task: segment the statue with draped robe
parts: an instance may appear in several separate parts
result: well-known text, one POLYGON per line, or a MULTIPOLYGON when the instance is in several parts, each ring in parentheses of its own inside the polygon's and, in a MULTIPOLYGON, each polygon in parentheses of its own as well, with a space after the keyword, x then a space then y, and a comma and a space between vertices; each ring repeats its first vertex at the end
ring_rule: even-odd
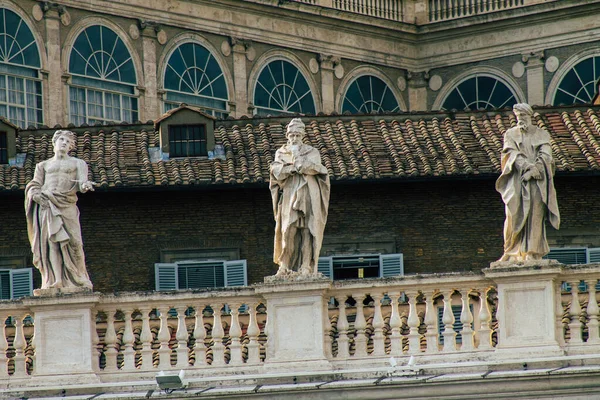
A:
POLYGON ((41 289, 91 289, 92 285, 86 269, 77 203, 77 192, 93 191, 94 183, 88 180, 88 166, 84 161, 67 154, 75 145, 75 133, 68 131, 60 130, 55 132, 52 141, 55 156, 37 164, 33 178, 27 185, 25 191, 25 205, 28 234, 33 256, 33 264, 40 271, 42 278, 41 289))
POLYGON ((321 163, 321 158, 318 150, 304 143, 305 127, 300 118, 294 118, 288 125, 286 135, 288 143, 276 151, 275 159, 270 168, 270 187, 275 219, 274 262, 280 266, 276 275, 283 276, 295 273, 306 276, 317 275, 317 265, 327 218, 330 192, 330 183, 327 169, 321 163))
POLYGON ((555 168, 550 142, 550 134, 532 123, 533 109, 527 104, 516 104, 513 108, 517 121, 517 126, 510 129, 505 133, 501 162, 501 174, 496 183, 496 189, 500 193, 505 204, 504 243, 504 253, 499 261, 518 262, 541 259, 550 251, 546 237, 546 220, 557 230, 560 225, 560 217, 553 180, 555 168))

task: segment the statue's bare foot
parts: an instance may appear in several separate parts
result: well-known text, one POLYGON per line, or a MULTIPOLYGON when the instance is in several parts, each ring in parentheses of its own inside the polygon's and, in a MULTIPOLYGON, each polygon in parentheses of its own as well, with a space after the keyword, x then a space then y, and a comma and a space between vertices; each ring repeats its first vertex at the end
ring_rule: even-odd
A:
POLYGON ((309 267, 301 267, 299 271, 300 275, 305 276, 313 275, 312 274, 312 269, 309 267))
POLYGON ((275 276, 285 276, 290 274, 291 272, 292 271, 288 268, 284 266, 280 266, 275 276))

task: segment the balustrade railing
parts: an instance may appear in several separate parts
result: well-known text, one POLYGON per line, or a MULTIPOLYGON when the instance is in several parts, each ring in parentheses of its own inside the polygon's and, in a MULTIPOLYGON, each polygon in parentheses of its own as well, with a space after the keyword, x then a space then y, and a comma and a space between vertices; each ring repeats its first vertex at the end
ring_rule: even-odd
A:
POLYGON ((33 320, 29 311, 25 309, 17 308, 12 309, 0 309, 0 321, 2 321, 2 325, 0 325, 0 380, 9 376, 16 378, 22 378, 32 374, 34 357, 34 351, 32 342, 34 334, 33 329, 33 320))
POLYGON ((403 0, 293 0, 297 2, 321 6, 350 12, 365 15, 391 20, 398 21, 402 21, 403 5, 403 0))
POLYGON ((425 287, 409 280, 406 284, 375 288, 345 287, 343 283, 336 284, 337 289, 331 296, 335 300, 330 307, 331 325, 330 337, 332 360, 348 360, 369 357, 384 357, 423 354, 433 354, 488 350, 492 349, 496 344, 495 325, 495 288, 488 282, 479 279, 475 281, 442 282, 438 285, 425 287))
POLYGON ((561 302, 557 306, 557 310, 556 319, 559 332, 559 338, 569 351, 577 353, 578 348, 584 349, 590 346, 600 346, 600 341, 599 316, 600 310, 598 304, 598 298, 600 286, 597 273, 596 276, 587 276, 576 275, 567 278, 563 278, 560 288, 561 292, 561 302))
POLYGON ((96 335, 92 345, 98 356, 97 370, 105 372, 130 371, 141 370, 141 371, 191 368, 236 366, 245 365, 259 365, 264 361, 266 337, 264 331, 266 319, 265 306, 259 297, 219 298, 212 297, 208 298, 198 297, 184 300, 174 297, 170 300, 158 299, 152 301, 124 303, 122 299, 114 298, 106 299, 96 307, 96 335))
POLYGON ((488 13, 522 6, 527 4, 525 0, 429 0, 428 6, 429 14, 429 21, 433 22, 438 21, 455 19, 480 14, 488 13))

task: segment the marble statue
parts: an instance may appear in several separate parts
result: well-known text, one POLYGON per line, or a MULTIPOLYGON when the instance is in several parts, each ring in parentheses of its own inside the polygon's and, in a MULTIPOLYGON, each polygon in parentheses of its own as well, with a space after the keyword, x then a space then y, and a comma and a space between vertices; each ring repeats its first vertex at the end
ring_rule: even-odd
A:
POLYGON ((303 138, 305 134, 305 126, 299 118, 294 118, 288 125, 286 135, 288 142, 277 151, 270 169, 270 184, 275 220, 274 262, 279 265, 277 276, 283 276, 296 273, 302 276, 317 275, 317 265, 327 218, 330 193, 330 183, 327 169, 322 165, 319 151, 309 145, 303 144, 303 138))
POLYGON ((499 261, 519 262, 542 259, 550 250, 546 238, 546 219, 555 229, 559 229, 560 218, 553 179, 555 168, 551 149, 549 133, 533 124, 532 119, 533 109, 527 104, 517 104, 512 108, 517 120, 517 126, 508 130, 505 135, 501 163, 502 172, 496 183, 496 190, 500 193, 505 204, 504 245, 504 253, 499 261))
POLYGON ((37 164, 33 178, 27 185, 25 191, 25 205, 28 233, 33 255, 33 264, 40 271, 42 278, 41 289, 91 289, 92 285, 86 269, 79 218, 79 211, 76 205, 78 191, 83 193, 94 190, 94 182, 88 181, 88 166, 84 161, 67 154, 75 145, 75 133, 64 130, 57 130, 52 139, 55 156, 37 164))

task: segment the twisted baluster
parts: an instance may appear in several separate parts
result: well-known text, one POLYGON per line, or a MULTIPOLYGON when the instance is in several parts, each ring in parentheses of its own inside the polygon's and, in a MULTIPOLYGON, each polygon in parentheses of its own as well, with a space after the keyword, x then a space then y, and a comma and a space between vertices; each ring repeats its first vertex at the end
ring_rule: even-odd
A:
POLYGON ((205 305, 203 304, 196 307, 195 316, 195 324, 193 333, 195 341, 194 347, 195 359, 195 366, 206 365, 206 347, 205 343, 206 335, 206 330, 204 324, 203 316, 203 312, 205 305))
POLYGON ((424 321, 427 327, 427 330, 425 335, 427 344, 427 353, 436 353, 439 351, 438 336, 438 325, 436 311, 434 305, 434 295, 435 291, 431 290, 426 295, 426 309, 424 321))
POLYGON ((160 326, 157 338, 160 344, 158 351, 159 359, 159 363, 158 365, 160 369, 166 369, 171 368, 171 350, 169 346, 169 342, 171 338, 171 334, 168 325, 168 313, 171 307, 162 307, 158 309, 160 321, 160 326))
POLYGON ((395 356, 399 356, 403 354, 402 348, 402 344, 401 327, 402 323, 399 312, 398 303, 398 299, 400 296, 400 292, 391 292, 387 294, 391 299, 391 314, 389 323, 391 331, 390 338, 390 355, 395 356))
POLYGON ((242 332, 240 325, 239 318, 239 309, 242 304, 236 303, 230 303, 229 305, 231 308, 230 314, 231 316, 231 325, 229 331, 229 335, 231 340, 230 349, 230 359, 229 364, 234 365, 240 365, 243 363, 241 338, 242 332))
POLYGON ((106 311, 107 320, 106 331, 104 341, 106 345, 105 358, 105 371, 118 371, 117 360, 118 353, 117 346, 117 338, 115 330, 115 309, 110 309, 106 311))
POLYGON ((130 309, 124 309, 123 312, 124 316, 125 328, 122 340, 124 344, 125 348, 123 352, 123 369, 131 371, 136 369, 135 362, 135 357, 134 342, 135 340, 133 332, 132 315, 134 310, 130 309))
POLYGON ((418 332, 419 324, 419 319, 417 311, 417 299, 418 293, 416 290, 407 292, 409 300, 409 314, 407 322, 409 329, 408 339, 409 345, 408 354, 416 354, 420 352, 420 336, 418 332))
POLYGON ((352 296, 356 301, 356 313, 357 313, 354 325, 356 333, 355 334, 355 357, 362 357, 367 355, 367 345, 368 339, 366 333, 366 329, 367 325, 366 320, 364 314, 364 306, 363 302, 366 296, 363 294, 356 294, 352 296))
POLYGON ((453 326, 455 321, 452 309, 452 295, 455 290, 450 290, 444 297, 443 301, 444 303, 443 317, 442 321, 444 324, 445 328, 442 334, 444 338, 443 352, 449 352, 456 351, 456 333, 453 326))
POLYGON ((150 317, 149 315, 152 310, 149 308, 144 308, 140 310, 142 319, 142 328, 140 336, 140 340, 142 344, 142 348, 140 352, 142 361, 141 368, 143 370, 151 370, 153 367, 152 333, 150 327, 150 317))
POLYGON ((260 330, 257 321, 257 314, 256 307, 259 305, 255 303, 251 303, 249 306, 249 323, 247 333, 249 341, 247 347, 248 351, 248 355, 247 364, 258 364, 260 361, 260 345, 258 341, 258 338, 260 334, 260 330))
POLYGON ((586 283, 589 289, 588 290, 589 297, 588 300, 587 313, 589 321, 587 325, 588 327, 588 343, 600 343, 599 330, 599 325, 598 316, 599 310, 598 303, 596 299, 596 290, 597 278, 592 280, 587 280, 586 283))
POLYGON ((346 359, 350 356, 349 349, 349 341, 348 334, 349 324, 347 319, 346 310, 346 296, 342 296, 341 300, 339 302, 339 313, 337 325, 338 337, 338 352, 336 358, 341 359, 346 359))
POLYGON ((488 303, 487 298, 487 294, 490 288, 485 288, 479 291, 480 310, 479 311, 480 328, 478 332, 478 339, 479 343, 478 348, 484 350, 492 348, 492 344, 491 339, 492 335, 491 322, 491 314, 488 303))
POLYGON ((372 297, 374 301, 374 307, 373 326, 374 330, 373 341, 373 355, 385 355, 385 338, 383 333, 384 321, 382 315, 381 305, 381 301, 383 296, 380 294, 373 294, 372 297))
POLYGON ((211 308, 213 309, 213 320, 212 337, 214 342, 212 350, 213 350, 213 359, 212 366, 220 366, 225 365, 225 361, 224 356, 225 347, 223 343, 224 331, 222 324, 221 317, 221 310, 222 304, 211 304, 211 308))
POLYGON ((581 312, 581 307, 579 299, 579 281, 574 280, 574 281, 569 282, 571 286, 571 294, 572 296, 571 305, 569 309, 569 314, 571 318, 571 322, 569 323, 570 335, 570 344, 577 344, 583 342, 582 337, 582 324, 579 319, 581 312))
POLYGON ((469 289, 465 289, 461 291, 462 308, 460 320, 463 325, 461 332, 462 340, 461 350, 469 351, 474 349, 474 332, 472 328, 472 324, 474 319, 470 307, 469 300, 469 289))
POLYGON ((187 330, 185 318, 186 318, 185 311, 186 313, 187 307, 185 306, 180 306, 176 308, 178 321, 176 336, 175 337, 178 343, 176 351, 177 360, 176 365, 177 368, 184 368, 189 366, 189 353, 187 345, 189 335, 187 330))

